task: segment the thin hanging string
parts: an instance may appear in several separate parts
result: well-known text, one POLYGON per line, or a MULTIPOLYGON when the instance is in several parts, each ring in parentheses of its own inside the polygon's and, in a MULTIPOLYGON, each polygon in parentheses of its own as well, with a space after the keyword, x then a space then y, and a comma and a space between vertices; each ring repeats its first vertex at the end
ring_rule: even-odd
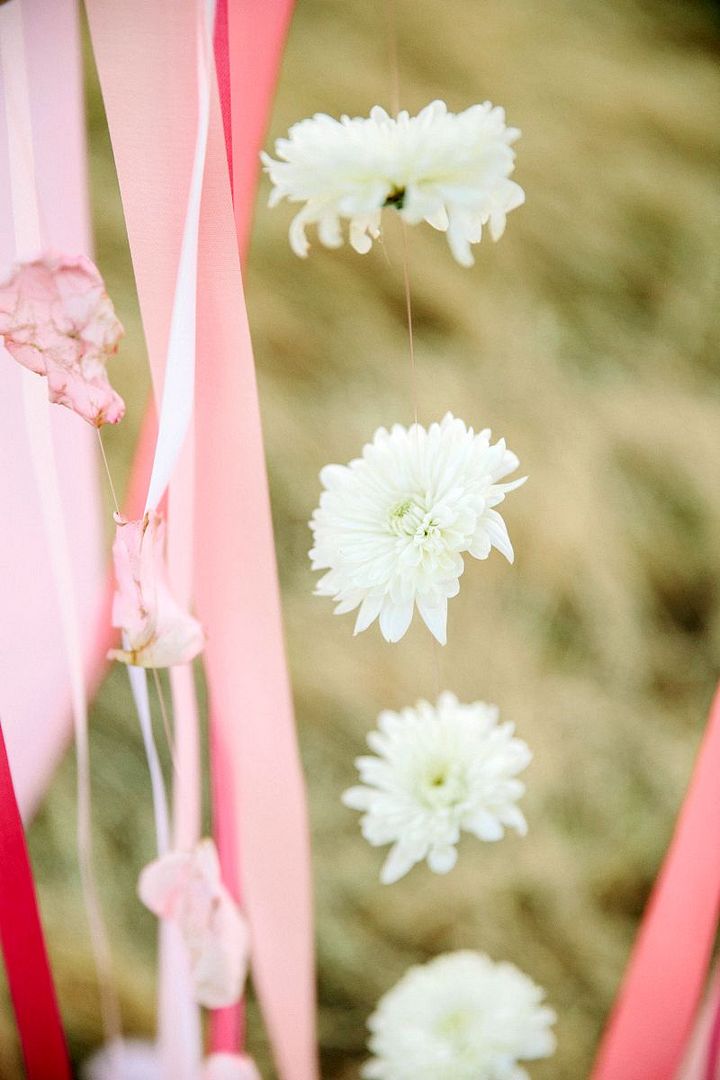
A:
MULTIPOLYGON (((412 412, 415 425, 419 423, 417 376, 414 347, 413 320, 408 250, 407 229, 405 221, 401 218, 403 284, 409 346, 412 412)), ((400 110, 400 82, 396 0, 385 0, 385 7, 387 27, 389 64, 391 80, 391 110, 396 117, 400 110)))
POLYGON ((408 333, 411 380, 411 394, 414 423, 418 426, 418 399, 417 376, 414 347, 413 320, 408 251, 407 228, 405 221, 401 220, 402 243, 403 253, 403 275, 406 313, 408 333))
POLYGON ((96 428, 97 436, 101 455, 113 502, 115 515, 120 516, 120 508, 116 490, 111 473, 101 433, 100 428, 96 428))
POLYGON ((439 698, 441 689, 443 689, 443 657, 441 657, 441 652, 443 648, 440 643, 433 639, 433 664, 435 675, 435 697, 439 698))
POLYGON ((391 78, 391 90, 390 99, 392 112, 396 117, 400 109, 400 85, 397 32, 397 23, 396 0, 385 0, 385 7, 388 32, 388 43, 389 63, 391 78))
MULTIPOLYGON (((416 358, 415 357, 413 319, 407 229, 405 221, 401 218, 403 284, 408 335, 411 383, 411 395, 413 416, 419 441, 419 412, 416 358)), ((388 50, 391 79, 391 108, 396 117, 400 109, 400 82, 396 0, 385 0, 385 6, 388 35, 388 50)), ((441 645, 433 639, 433 666, 436 697, 440 695, 442 686, 441 665, 441 645)))
MULTIPOLYGON (((113 981, 110 946, 99 900, 93 863, 90 771, 87 710, 82 645, 70 549, 65 523, 50 423, 50 406, 43 383, 32 373, 22 370, 23 397, 30 453, 35 474, 50 560, 58 598, 63 638, 68 663, 77 760, 77 847, 82 890, 98 983, 103 1027, 107 1041, 116 1047, 121 1034, 120 1008, 113 981)), ((15 234, 16 257, 37 253, 41 246, 42 234, 32 142, 32 130, 21 4, 13 3, 0 8, 0 61, 2 65, 6 120, 9 148, 11 196, 15 234)))

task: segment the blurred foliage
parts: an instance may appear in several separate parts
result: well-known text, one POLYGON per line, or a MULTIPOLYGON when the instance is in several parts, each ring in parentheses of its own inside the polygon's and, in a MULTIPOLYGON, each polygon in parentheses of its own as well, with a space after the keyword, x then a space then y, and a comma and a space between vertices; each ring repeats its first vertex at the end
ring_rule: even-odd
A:
MULTIPOLYGON (((455 110, 490 97, 522 131, 517 178, 528 194, 499 246, 483 242, 470 272, 453 264, 443 237, 424 226, 409 233, 421 420, 452 410, 476 426, 491 425, 518 453, 531 481, 508 505, 507 519, 519 558, 512 569, 499 557, 467 567, 462 593, 450 606, 450 645, 441 651, 418 624, 398 646, 385 646, 375 628, 353 641, 351 618, 334 619, 328 602, 313 598, 306 524, 317 498, 320 466, 353 457, 377 426, 412 417, 398 231, 390 220, 384 244, 366 257, 317 249, 302 263, 287 248, 288 207, 269 213, 262 185, 247 281, 247 298, 256 350, 291 667, 312 812, 323 1075, 341 1080, 358 1077, 368 1012, 409 964, 452 948, 475 947, 517 963, 545 987, 559 1014, 557 1057, 530 1069, 535 1080, 573 1080, 585 1076, 688 778, 720 662, 720 366, 717 353, 720 222, 718 191, 719 29, 712 6, 657 0, 396 0, 402 104, 413 111, 439 95, 455 110), (446 879, 418 868, 392 889, 377 884, 381 855, 361 841, 356 817, 337 801, 378 710, 434 696, 440 684, 467 698, 495 701, 536 751, 525 804, 531 833, 492 847, 464 839, 458 868, 446 879)), ((92 708, 92 743, 97 855, 128 1031, 150 1033, 154 1014, 154 925, 134 897, 137 871, 153 852, 149 784, 124 672, 111 673, 92 708)), ((360 114, 390 97, 389 44, 385 0, 299 0, 271 127, 273 138, 313 111, 360 114)), ((72 1053, 79 1060, 101 1037, 74 851, 74 764, 69 753, 31 830, 31 844, 72 1053)), ((115 473, 125 478, 147 391, 146 363, 118 192, 99 92, 89 59, 89 121, 92 192, 98 259, 128 333, 113 376, 129 404, 128 420, 106 438, 115 473)), ((7 1009, 0 1038, 0 1076, 19 1075, 7 1009)), ((268 1076, 272 1075, 256 1009, 251 1002, 251 1039, 268 1076)))

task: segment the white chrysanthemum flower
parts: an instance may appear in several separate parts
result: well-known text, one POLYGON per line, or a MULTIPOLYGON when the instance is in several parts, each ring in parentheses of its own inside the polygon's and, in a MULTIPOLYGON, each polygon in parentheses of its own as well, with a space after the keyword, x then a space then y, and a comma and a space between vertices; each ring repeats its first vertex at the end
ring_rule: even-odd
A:
POLYGON ((514 726, 508 722, 500 724, 498 707, 482 702, 461 705, 453 693, 444 692, 434 707, 424 700, 397 713, 385 710, 378 718, 378 730, 368 734, 368 745, 378 756, 359 757, 355 762, 364 786, 349 788, 342 797, 346 806, 365 812, 361 822, 364 837, 374 846, 394 844, 379 875, 385 885, 398 880, 424 859, 435 873, 448 873, 455 865, 461 830, 468 832, 485 841, 498 841, 508 826, 524 836, 528 826, 517 804, 526 787, 517 777, 533 758, 527 744, 514 736, 514 726))
POLYGON ((492 238, 497 241, 504 231, 507 214, 525 201, 522 188, 510 179, 516 158, 512 146, 521 132, 506 126, 504 110, 487 103, 475 105, 458 114, 449 113, 443 101, 434 101, 413 118, 404 110, 395 119, 377 105, 366 118, 344 116, 338 121, 322 113, 291 126, 288 138, 276 140, 277 162, 264 152, 261 157, 274 186, 269 202, 272 207, 282 200, 306 203, 290 226, 290 244, 297 255, 306 256, 308 249, 305 227, 316 223, 320 241, 329 248, 342 245, 341 219, 349 222, 349 242, 358 253, 366 253, 379 235, 382 208, 394 207, 409 225, 424 221, 446 233, 453 255, 464 267, 474 264, 470 245, 480 242, 484 225, 489 225, 492 238))
POLYGON ((495 509, 525 478, 506 483, 499 482, 518 467, 518 460, 502 439, 491 445, 489 429, 477 433, 448 413, 440 423, 433 423, 428 430, 421 426, 380 428, 359 457, 347 466, 329 465, 319 475, 325 489, 310 524, 315 540, 310 554, 313 569, 328 571, 317 584, 316 594, 335 599, 337 615, 359 608, 354 633, 364 631, 377 617, 385 640, 395 643, 404 636, 412 620, 415 605, 429 629, 441 644, 446 643, 447 601, 459 592, 459 580, 464 568, 463 553, 485 560, 494 546, 512 563, 514 554, 503 518, 495 509))
POLYGON ((495 963, 483 953, 461 951, 440 956, 424 965, 412 967, 381 1001, 368 1023, 371 1033, 369 1047, 375 1057, 364 1066, 362 1074, 368 1080, 530 1080, 520 1062, 551 1057, 557 1043, 551 1027, 557 1018, 553 1010, 543 1003, 544 991, 511 963, 495 963))

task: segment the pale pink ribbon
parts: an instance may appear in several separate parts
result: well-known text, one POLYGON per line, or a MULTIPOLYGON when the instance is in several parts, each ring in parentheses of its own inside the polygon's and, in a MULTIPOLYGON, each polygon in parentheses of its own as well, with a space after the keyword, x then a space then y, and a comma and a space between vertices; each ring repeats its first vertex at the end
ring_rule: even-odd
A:
POLYGON ((706 978, 708 964, 716 934, 720 899, 720 691, 716 692, 708 725, 669 849, 644 916, 618 998, 603 1039, 591 1080, 673 1080, 681 1064, 706 978))
MULTIPOLYGON (((120 1012, 112 981, 110 947, 97 892, 93 866, 87 704, 81 628, 73 563, 56 460, 46 388, 41 379, 24 369, 21 373, 29 455, 33 467, 45 533, 46 550, 59 607, 61 635, 65 651, 76 742, 78 855, 83 893, 98 977, 103 1021, 107 1040, 114 1041, 120 1034, 120 1012)), ((13 211, 16 259, 35 257, 44 246, 35 169, 30 85, 26 65, 26 39, 20 0, 0 6, 0 46, 9 159, 10 194, 13 211)))
MULTIPOLYGON (((22 400, 23 377, 19 366, 4 353, 0 358, 0 503, 12 511, 12 526, 0 533, 0 575, 3 581, 0 629, 0 704, 19 804, 26 819, 39 800, 72 729, 66 653, 45 537, 28 447, 22 400)), ((27 75, 30 87, 37 189, 44 212, 44 240, 57 251, 90 252, 81 56, 75 0, 22 0, 27 75)), ((97 435, 65 409, 51 408, 50 424, 59 467, 59 480, 68 538, 75 569, 75 593, 80 621, 83 657, 90 657, 95 649, 104 571, 102 516, 97 470, 97 435)), ((0 265, 10 268, 15 247, 5 109, 0 100, 0 265)))
MULTIPOLYGON (((158 434, 144 510, 155 510, 170 485, 168 516, 168 566, 178 599, 189 607, 192 596, 192 552, 194 493, 194 462, 193 411, 195 379, 198 232, 208 130, 211 81, 211 40, 214 16, 214 0, 196 0, 195 59, 197 98, 196 134, 168 333, 166 355, 149 354, 155 399, 159 404, 158 434)), ((164 1075, 170 1080, 193 1080, 202 1059, 200 1012, 194 1000, 188 958, 178 929, 162 921, 160 928, 159 969, 159 1051, 164 1075)), ((174 848, 192 848, 198 840, 200 787, 197 703, 191 665, 186 665, 170 670, 174 728, 174 765, 173 802, 175 809, 174 848)), ((131 668, 129 673, 146 746, 156 818, 162 817, 165 794, 149 721, 146 672, 131 668)), ((157 849, 162 855, 170 846, 166 829, 157 849)))
MULTIPOLYGON (((227 756, 238 806, 239 856, 245 905, 253 939, 253 976, 283 1080, 313 1080, 316 1076, 312 938, 307 820, 283 649, 273 542, 253 364, 245 311, 220 118, 214 90, 201 220, 198 325, 196 594, 199 614, 208 634, 206 661, 215 734, 227 756)), ((177 177, 189 175, 195 119, 192 77, 192 12, 183 5, 147 5, 140 1, 89 0, 89 18, 115 153, 148 344, 167 336, 168 296, 173 280, 183 216, 177 212, 177 177)))

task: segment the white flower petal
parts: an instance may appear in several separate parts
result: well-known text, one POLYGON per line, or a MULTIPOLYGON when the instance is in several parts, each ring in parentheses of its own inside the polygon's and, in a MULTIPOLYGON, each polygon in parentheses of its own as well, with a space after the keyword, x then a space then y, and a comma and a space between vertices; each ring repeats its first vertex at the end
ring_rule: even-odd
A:
POLYGON ((462 951, 439 956, 427 963, 410 968, 396 986, 383 997, 368 1022, 372 1059, 363 1066, 362 1075, 373 1080, 484 1080, 520 1080, 527 1075, 520 1063, 548 1057, 555 1051, 553 1028, 556 1013, 543 1003, 544 991, 511 963, 495 963, 483 953, 462 951))
POLYGON ((345 791, 341 797, 344 805, 352 809, 364 811, 370 809, 375 798, 375 794, 370 788, 359 786, 355 786, 345 791))
POLYGON ((457 851, 455 847, 450 845, 444 846, 437 846, 431 848, 427 859, 429 868, 436 874, 445 874, 451 871, 455 866, 457 859, 457 851))
POLYGON ((407 631, 412 620, 413 612, 413 604, 412 600, 396 605, 386 600, 383 605, 380 614, 380 628, 385 640, 392 643, 399 641, 407 631))
POLYGON ((359 610, 353 634, 357 634, 367 629, 378 616, 383 605, 383 595, 370 595, 365 597, 359 610))
POLYGON ((466 552, 479 559, 487 559, 494 544, 508 559, 513 555, 504 520, 492 507, 502 502, 512 484, 495 482, 517 466, 517 460, 501 440, 491 445, 489 431, 475 432, 450 414, 427 428, 395 424, 390 431, 380 428, 358 457, 345 466, 331 464, 320 472, 324 490, 309 525, 315 537, 310 553, 313 570, 325 571, 314 591, 335 601, 337 615, 358 609, 354 633, 361 633, 379 617, 381 633, 390 643, 400 640, 410 625, 415 604, 432 634, 444 645, 446 638, 447 600, 458 593, 466 552))
POLYGON ((380 879, 382 884, 394 884, 409 872, 418 860, 402 844, 398 843, 391 850, 381 870, 380 879))
POLYGON ((488 510, 483 519, 482 525, 492 545, 503 554, 511 565, 514 561, 514 551, 507 530, 504 520, 499 513, 493 510, 488 510))
POLYGON ((393 844, 381 873, 381 880, 387 884, 406 874, 413 864, 426 859, 433 872, 446 873, 455 865, 457 844, 463 830, 491 843, 501 839, 507 826, 524 835, 527 823, 516 804, 525 791, 516 774, 528 765, 531 755, 525 743, 515 737, 512 723, 500 723, 498 707, 481 702, 465 705, 449 692, 441 694, 435 706, 423 700, 399 713, 385 711, 378 716, 377 727, 366 739, 375 756, 365 755, 355 759, 362 785, 349 788, 341 798, 345 805, 362 812, 361 827, 364 838, 374 846, 393 844))
POLYGON ((322 113, 293 125, 286 138, 275 141, 276 160, 264 152, 260 158, 272 182, 271 207, 284 199, 305 204, 290 226, 290 246, 301 257, 308 253, 305 225, 317 223, 321 242, 333 248, 343 241, 338 219, 349 220, 349 240, 355 251, 366 253, 377 235, 383 206, 394 207, 410 225, 425 220, 433 227, 446 232, 452 252, 461 265, 472 266, 471 245, 479 243, 486 222, 494 240, 500 237, 508 214, 525 200, 523 191, 511 178, 516 154, 512 148, 520 133, 506 126, 504 112, 485 103, 453 115, 442 102, 433 102, 412 118, 404 111, 393 118, 377 105, 366 118, 344 116, 338 121, 322 113))
POLYGON ((419 613, 428 628, 439 643, 444 646, 447 641, 447 598, 443 597, 437 604, 429 604, 424 597, 418 596, 416 601, 419 613))

